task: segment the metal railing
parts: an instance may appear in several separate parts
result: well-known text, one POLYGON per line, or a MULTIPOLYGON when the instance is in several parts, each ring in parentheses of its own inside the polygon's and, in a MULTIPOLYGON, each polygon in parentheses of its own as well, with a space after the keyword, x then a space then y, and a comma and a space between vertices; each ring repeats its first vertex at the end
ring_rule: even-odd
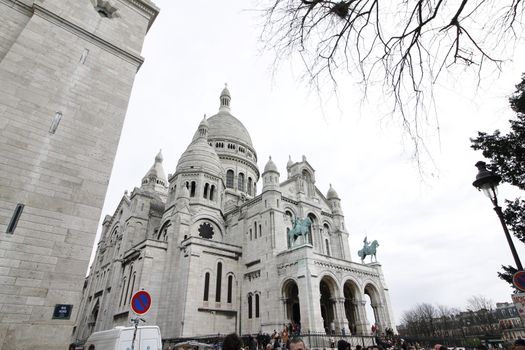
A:
MULTIPOLYGON (((303 332, 298 336, 304 341, 307 348, 310 349, 330 349, 333 345, 336 349, 338 340, 344 340, 351 344, 352 348, 354 348, 358 345, 365 347, 377 344, 374 336, 364 336, 336 334, 330 335, 323 332, 309 332, 305 333, 303 332)), ((167 339, 163 339, 163 349, 167 349, 169 345, 173 348, 174 345, 182 342, 192 341, 196 341, 200 343, 211 344, 217 349, 221 349, 223 340, 226 334, 216 334, 212 335, 207 335, 188 337, 184 337, 167 339)), ((241 337, 245 346, 253 350, 255 349, 264 350, 266 344, 256 344, 257 334, 246 334, 241 337)), ((291 335, 290 339, 294 337, 291 335)))

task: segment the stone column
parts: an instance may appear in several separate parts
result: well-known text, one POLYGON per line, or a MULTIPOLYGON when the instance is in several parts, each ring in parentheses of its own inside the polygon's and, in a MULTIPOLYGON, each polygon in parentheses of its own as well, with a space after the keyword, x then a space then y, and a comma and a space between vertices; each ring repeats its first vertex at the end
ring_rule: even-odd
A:
POLYGON ((346 335, 350 334, 350 331, 347 318, 346 317, 345 308, 344 306, 345 300, 344 296, 343 298, 336 298, 336 309, 337 313, 336 324, 336 329, 341 333, 343 333, 343 329, 346 335))
POLYGON ((289 301, 289 298, 280 298, 281 302, 281 313, 283 322, 280 323, 288 323, 288 313, 289 309, 288 305, 289 301))
POLYGON ((355 299, 354 304, 356 307, 357 316, 356 319, 356 323, 357 333, 363 335, 370 335, 370 324, 369 324, 366 316, 366 312, 365 308, 366 302, 365 300, 356 300, 355 299))

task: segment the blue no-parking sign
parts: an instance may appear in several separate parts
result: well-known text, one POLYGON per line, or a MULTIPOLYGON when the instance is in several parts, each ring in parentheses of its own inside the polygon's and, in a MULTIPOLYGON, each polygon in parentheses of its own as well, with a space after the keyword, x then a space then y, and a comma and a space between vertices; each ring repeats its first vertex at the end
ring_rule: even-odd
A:
POLYGON ((135 293, 132 298, 130 304, 132 311, 136 313, 138 315, 142 315, 148 312, 151 306, 151 301, 152 303, 151 297, 149 293, 143 290, 142 290, 135 293))
POLYGON ((525 291, 525 271, 517 271, 513 276, 513 283, 516 288, 522 291, 525 291))

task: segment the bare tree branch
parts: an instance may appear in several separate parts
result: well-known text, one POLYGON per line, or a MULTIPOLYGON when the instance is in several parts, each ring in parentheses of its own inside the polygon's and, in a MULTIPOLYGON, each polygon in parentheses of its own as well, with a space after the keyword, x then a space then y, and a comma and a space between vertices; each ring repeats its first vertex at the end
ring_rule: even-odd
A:
POLYGON ((267 49, 275 50, 277 57, 276 62, 298 54, 305 66, 306 76, 313 85, 325 82, 325 77, 337 87, 337 81, 345 76, 357 78, 355 82, 363 85, 366 93, 371 81, 383 81, 384 96, 391 107, 392 114, 398 117, 406 133, 413 142, 415 158, 424 149, 424 130, 428 123, 425 107, 433 97, 432 88, 443 72, 457 66, 476 67, 479 84, 485 64, 489 63, 495 70, 500 70, 502 61, 498 56, 503 48, 523 37, 523 22, 524 4, 522 0, 398 0, 383 2, 376 0, 261 0, 264 11, 264 22, 261 39, 267 49))

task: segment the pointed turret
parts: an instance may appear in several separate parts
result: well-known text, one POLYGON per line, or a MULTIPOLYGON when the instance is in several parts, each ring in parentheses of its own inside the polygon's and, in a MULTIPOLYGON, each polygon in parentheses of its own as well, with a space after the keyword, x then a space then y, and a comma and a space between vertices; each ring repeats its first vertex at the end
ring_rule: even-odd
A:
POLYGON ((338 195, 334 188, 333 188, 331 184, 330 183, 330 187, 327 193, 326 197, 332 209, 333 214, 336 215, 342 215, 341 205, 340 204, 341 200, 338 195))
POLYGON ((231 96, 226 84, 225 82, 225 86, 221 93, 220 98, 220 106, 219 111, 230 111, 230 106, 231 96))
POLYGON ((192 142, 194 142, 199 139, 203 139, 207 141, 209 129, 209 125, 205 113, 203 119, 199 124, 198 128, 193 137, 192 142))
POLYGON ((264 169, 264 171, 262 175, 263 179, 263 192, 270 190, 279 190, 279 177, 280 175, 277 168, 275 164, 272 160, 270 156, 268 161, 264 169))
POLYGON ((164 196, 167 194, 167 179, 162 165, 163 157, 160 149, 155 158, 154 163, 152 166, 143 178, 142 181, 141 189, 147 191, 151 191, 156 192, 164 196))
POLYGON ((336 199, 340 199, 337 193, 330 183, 330 187, 327 193, 327 199, 329 200, 336 199))

